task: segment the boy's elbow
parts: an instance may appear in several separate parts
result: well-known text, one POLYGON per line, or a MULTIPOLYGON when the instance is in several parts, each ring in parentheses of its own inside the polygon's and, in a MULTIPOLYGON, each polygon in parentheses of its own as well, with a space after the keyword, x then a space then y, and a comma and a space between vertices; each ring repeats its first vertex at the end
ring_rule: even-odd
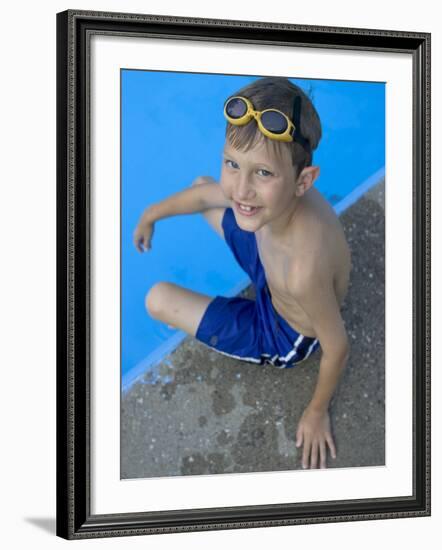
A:
POLYGON ((347 337, 340 342, 328 347, 328 348, 324 346, 322 349, 323 351, 323 355, 330 361, 335 364, 339 364, 344 368, 349 358, 350 354, 350 346, 347 337))

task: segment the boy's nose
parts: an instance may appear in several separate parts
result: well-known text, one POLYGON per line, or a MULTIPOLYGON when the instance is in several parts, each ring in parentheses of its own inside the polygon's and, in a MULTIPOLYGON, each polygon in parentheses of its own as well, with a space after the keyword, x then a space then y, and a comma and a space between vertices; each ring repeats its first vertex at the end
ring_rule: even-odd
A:
POLYGON ((252 198, 255 196, 255 192, 253 186, 250 181, 247 177, 241 177, 238 183, 237 190, 237 198, 241 200, 244 200, 252 198))

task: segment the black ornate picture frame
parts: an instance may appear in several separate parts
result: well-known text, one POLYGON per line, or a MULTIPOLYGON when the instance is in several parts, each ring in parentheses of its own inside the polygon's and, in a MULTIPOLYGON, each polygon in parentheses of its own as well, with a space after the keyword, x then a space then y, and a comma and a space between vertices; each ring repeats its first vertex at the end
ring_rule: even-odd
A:
POLYGON ((426 33, 306 26, 287 24, 80 11, 68 10, 57 15, 57 535, 67 539, 109 537, 191 531, 414 517, 430 515, 430 35, 426 33), (407 54, 412 57, 413 207, 413 430, 413 494, 409 496, 397 495, 381 498, 224 507, 128 512, 96 515, 91 512, 91 371, 91 297, 90 274, 91 261, 90 232, 92 213, 91 205, 90 142, 90 102, 89 93, 91 62, 90 39, 95 35, 161 38, 165 40, 186 40, 315 48, 407 54))

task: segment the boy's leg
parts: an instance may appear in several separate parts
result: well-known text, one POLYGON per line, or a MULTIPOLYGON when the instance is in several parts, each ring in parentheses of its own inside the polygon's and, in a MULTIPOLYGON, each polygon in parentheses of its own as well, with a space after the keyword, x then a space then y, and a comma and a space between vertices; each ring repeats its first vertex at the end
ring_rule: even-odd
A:
MULTIPOLYGON (((224 239, 224 232, 222 226, 222 220, 225 212, 225 208, 219 207, 221 208, 212 208, 201 213, 206 220, 212 227, 220 237, 224 239)), ((200 181, 196 180, 192 185, 198 185, 200 181)), ((218 185, 215 182, 214 185, 218 185)))
POLYGON ((161 282, 154 285, 150 290, 146 297, 146 308, 150 316, 182 330, 191 335, 195 336, 199 325, 208 305, 213 299, 212 297, 189 290, 169 282, 161 282))

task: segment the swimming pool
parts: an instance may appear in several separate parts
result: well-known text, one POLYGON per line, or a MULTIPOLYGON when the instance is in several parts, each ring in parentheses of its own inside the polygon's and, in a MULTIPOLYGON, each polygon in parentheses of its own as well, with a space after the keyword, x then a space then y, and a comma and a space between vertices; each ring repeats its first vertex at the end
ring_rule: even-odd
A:
MULTIPOLYGON (((144 307, 145 294, 157 281, 169 281, 206 294, 233 296, 247 286, 249 281, 222 240, 209 226, 201 215, 176 216, 156 223, 151 252, 141 254, 132 245, 132 235, 141 213, 145 207, 187 187, 198 175, 210 175, 219 180, 225 131, 225 121, 222 111, 224 100, 235 91, 259 77, 130 70, 121 70, 121 348, 122 387, 125 392, 135 380, 174 349, 186 335, 150 318, 144 307)), ((385 163, 385 84, 289 78, 310 95, 321 119, 323 135, 320 145, 314 154, 314 164, 320 166, 321 174, 315 185, 339 212, 382 177, 385 163)))

